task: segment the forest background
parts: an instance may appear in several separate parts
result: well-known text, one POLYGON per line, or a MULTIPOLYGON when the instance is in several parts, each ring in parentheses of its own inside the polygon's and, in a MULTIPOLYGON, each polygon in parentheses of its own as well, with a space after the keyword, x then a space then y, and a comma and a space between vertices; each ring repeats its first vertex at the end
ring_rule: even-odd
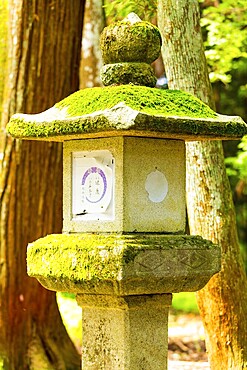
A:
MULTIPOLYGON (((139 17, 157 23, 156 2, 142 0, 137 3, 131 0, 124 2, 118 0, 103 4, 99 1, 88 1, 85 6, 84 1, 35 1, 1 0, 0 5, 0 111, 2 117, 2 128, 0 140, 0 161, 2 161, 1 184, 1 220, 0 277, 9 281, 7 271, 16 271, 11 283, 1 284, 0 297, 6 304, 0 314, 0 355, 5 352, 3 363, 13 363, 2 368, 29 368, 24 364, 17 363, 24 357, 26 341, 28 345, 30 361, 35 361, 33 353, 39 348, 45 347, 47 353, 42 356, 54 364, 54 368, 62 368, 61 362, 78 364, 78 360, 72 360, 63 348, 68 347, 66 339, 60 341, 58 348, 52 330, 57 325, 51 312, 56 312, 53 296, 42 291, 36 308, 32 307, 32 320, 27 317, 19 323, 18 318, 19 307, 12 297, 18 294, 19 306, 24 300, 22 281, 28 285, 25 275, 25 249, 19 257, 17 245, 21 244, 26 247, 27 243, 43 234, 61 229, 61 209, 56 208, 56 214, 60 219, 60 225, 51 213, 55 206, 54 195, 50 194, 52 201, 49 211, 45 205, 49 202, 46 187, 40 187, 43 200, 37 198, 37 189, 30 193, 30 187, 38 184, 24 183, 25 174, 30 178, 34 170, 39 179, 46 173, 50 176, 49 169, 52 164, 54 171, 53 178, 48 178, 55 183, 59 180, 59 157, 61 149, 49 147, 49 152, 45 148, 23 144, 6 139, 4 127, 9 116, 17 111, 32 112, 42 111, 72 92, 79 88, 78 73, 81 88, 99 85, 98 75, 100 62, 98 47, 99 34, 105 24, 120 16, 120 20, 131 11, 135 11, 139 17), (41 225, 45 218, 47 223, 41 227, 42 231, 36 229, 23 237, 23 224, 26 228, 33 220, 37 207, 39 216, 37 222, 41 225), (45 58, 37 52, 46 43, 53 46, 54 53, 45 58), (14 330, 9 334, 1 324, 1 314, 14 330), (30 337, 22 338, 24 322, 30 329, 30 337), (46 326, 39 306, 43 306, 44 316, 48 306, 50 316, 45 318, 46 326), (30 50, 34 35, 40 48, 30 50), (40 170, 36 168, 45 150, 48 159, 40 163, 40 170), (9 84, 14 75, 18 84, 9 89, 9 84), (42 76, 36 73, 33 61, 43 72, 42 76), (48 28, 53 34, 41 39, 48 28), (7 42, 8 29, 12 37, 12 44, 7 42), (89 56, 88 42, 90 34, 92 48, 89 56), (78 54, 83 30, 81 55, 78 54), (6 256, 11 261, 5 270, 6 256), (14 347, 16 355, 9 359, 14 347), (42 91, 43 86, 49 87, 49 91, 42 91), (20 162, 23 163, 24 172, 20 170, 20 162), (58 52, 63 62, 59 64, 58 52), (35 34, 37 23, 40 28, 35 34), (49 77, 48 68, 53 75, 49 77), (23 202, 18 195, 22 194, 23 202), (55 92, 51 98, 49 93, 55 92), (10 311, 15 313, 12 318, 10 311), (78 63, 81 56, 80 68, 78 63), (24 195, 26 189, 29 194, 24 195), (13 230, 17 231, 13 237, 13 230), (61 43, 56 42, 56 37, 61 43), (31 340, 32 346, 28 344, 31 340)), ((245 0, 200 1, 201 25, 208 68, 217 112, 232 115, 239 115, 247 122, 247 6, 245 0)), ((247 141, 245 137, 240 143, 232 142, 224 143, 225 156, 231 183, 236 212, 239 238, 246 268, 247 241, 247 141)), ((180 6, 191 1, 166 1, 170 5, 180 6)), ((157 76, 163 78, 163 71, 156 66, 157 76)), ((35 298, 30 294, 30 300, 34 302, 35 298)), ((37 286, 32 286, 33 292, 37 290, 37 286)))

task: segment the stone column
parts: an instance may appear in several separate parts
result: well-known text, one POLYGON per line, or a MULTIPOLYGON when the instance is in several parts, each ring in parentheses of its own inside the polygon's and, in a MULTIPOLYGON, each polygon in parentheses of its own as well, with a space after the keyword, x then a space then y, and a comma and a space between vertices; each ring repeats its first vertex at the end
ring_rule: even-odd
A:
POLYGON ((108 295, 99 295, 77 294, 77 303, 82 307, 82 370, 156 370, 167 369, 168 324, 168 313, 172 298, 171 294, 138 295, 120 297, 108 295))

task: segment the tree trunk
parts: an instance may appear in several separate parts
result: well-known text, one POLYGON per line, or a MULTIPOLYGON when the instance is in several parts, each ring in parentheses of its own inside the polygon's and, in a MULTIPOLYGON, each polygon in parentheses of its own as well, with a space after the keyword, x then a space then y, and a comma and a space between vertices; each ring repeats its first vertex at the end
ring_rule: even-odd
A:
MULTIPOLYGON (((0 122, 1 120, 1 116, 2 108, 1 110, 2 105, 3 93, 3 89, 4 85, 5 75, 3 72, 4 71, 6 67, 7 51, 7 15, 7 0, 2 0, 0 3, 0 25, 1 23, 0 32, 0 122)), ((0 144, 0 151, 1 149, 1 142, 0 144)))
POLYGON ((100 70, 103 64, 102 59, 100 48, 100 36, 103 29, 105 25, 105 20, 103 8, 102 9, 103 4, 102 0, 86 0, 84 19, 83 35, 82 44, 81 58, 80 73, 80 89, 98 86, 102 86, 100 78, 100 70))
MULTIPOLYGON (((207 337, 206 339, 211 369, 215 370, 228 369, 245 369, 247 365, 247 284, 245 273, 243 268, 237 236, 235 215, 229 183, 226 174, 222 146, 221 142, 191 142, 186 144, 187 152, 187 205, 190 230, 192 234, 198 234, 222 246, 222 268, 220 273, 213 277, 203 290, 197 293, 198 302, 207 337)), ((158 20, 163 39, 162 51, 169 87, 173 89, 182 89, 195 95, 214 108, 203 47, 199 21, 200 17, 197 0, 158 0, 158 20)))
MULTIPOLYGON (((62 146, 57 144, 15 140, 5 135, 2 140, 4 148, 0 182, 0 343, 0 368, 6 370, 45 369, 80 369, 80 357, 65 330, 57 306, 55 294, 42 288, 36 280, 28 277, 26 273, 26 247, 28 243, 46 234, 60 232, 62 227, 62 146)), ((9 6, 9 60, 2 125, 3 130, 11 114, 16 112, 35 113, 46 109, 78 88, 78 81, 83 11, 84 1, 76 0, 11 0, 9 6)))

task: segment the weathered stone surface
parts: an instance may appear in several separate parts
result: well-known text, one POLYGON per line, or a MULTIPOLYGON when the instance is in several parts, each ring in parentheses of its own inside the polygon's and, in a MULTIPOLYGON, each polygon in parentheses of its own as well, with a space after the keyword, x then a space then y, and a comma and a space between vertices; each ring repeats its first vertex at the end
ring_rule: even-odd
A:
POLYGON ((145 63, 139 63, 123 63, 107 64, 102 67, 100 75, 102 82, 106 87, 113 84, 127 84, 132 83, 136 85, 140 85, 152 87, 155 87, 157 79, 156 79, 153 68, 149 64, 145 63))
POLYGON ((37 278, 44 287, 51 290, 90 294, 100 294, 120 296, 151 294, 159 294, 184 291, 195 291, 201 289, 215 273, 220 270, 220 248, 209 241, 205 240, 198 236, 165 235, 153 234, 142 235, 134 234, 127 235, 111 234, 107 235, 85 234, 76 234, 64 235, 51 235, 29 244, 27 254, 28 275, 37 278))
POLYGON ((103 60, 105 64, 128 62, 144 62, 149 64, 156 60, 160 54, 161 44, 161 36, 158 28, 150 23, 149 22, 141 21, 138 17, 132 21, 128 16, 127 18, 122 21, 113 23, 113 24, 105 28, 102 33, 100 42, 103 60))
POLYGON ((247 133, 247 124, 239 117, 218 115, 198 99, 187 93, 181 91, 156 89, 142 86, 124 85, 99 88, 92 88, 81 90, 71 95, 50 109, 42 113, 33 115, 21 114, 13 115, 7 127, 8 132, 15 138, 62 141, 80 138, 99 137, 122 136, 126 135, 131 136, 174 138, 186 140, 238 139, 247 133))
POLYGON ((84 295, 78 294, 77 301, 82 308, 82 369, 91 370, 107 369, 116 370, 158 370, 167 368, 167 348, 168 340, 167 336, 168 320, 168 310, 171 303, 171 294, 167 294, 121 297, 115 297, 104 295, 84 295))
POLYGON ((63 213, 64 217, 63 228, 64 232, 143 232, 184 233, 185 229, 185 145, 183 141, 133 137, 115 137, 86 140, 75 140, 64 143, 64 186, 63 213), (87 214, 77 216, 73 214, 72 205, 73 181, 73 169, 71 165, 71 158, 75 152, 89 152, 106 149, 110 151, 115 161, 114 182, 112 191, 113 205, 113 217, 109 219, 98 217, 90 219, 87 214), (164 175, 167 181, 167 193, 162 201, 156 202, 150 199, 146 183, 149 175, 158 171, 164 175))

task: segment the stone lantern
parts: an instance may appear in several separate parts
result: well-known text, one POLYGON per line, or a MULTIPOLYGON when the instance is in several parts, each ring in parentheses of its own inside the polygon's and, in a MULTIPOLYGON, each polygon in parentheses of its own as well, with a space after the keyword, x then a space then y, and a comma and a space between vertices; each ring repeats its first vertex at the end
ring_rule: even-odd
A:
POLYGON ((49 235, 29 244, 27 254, 27 267, 29 275, 38 279, 43 286, 50 290, 76 293, 78 303, 82 308, 82 328, 83 332, 82 355, 82 369, 156 370, 167 369, 167 334, 168 312, 173 292, 200 290, 220 268, 220 248, 198 236, 185 235, 185 140, 213 140, 238 139, 247 133, 247 126, 241 118, 218 115, 198 99, 185 92, 173 90, 160 90, 154 87, 156 82, 151 64, 160 54, 161 39, 158 28, 132 14, 124 20, 105 28, 102 34, 101 43, 104 65, 102 69, 102 80, 106 87, 89 88, 74 93, 43 113, 33 115, 17 114, 12 117, 6 129, 14 137, 29 140, 62 141, 64 154, 63 187, 64 192, 63 207, 63 234, 49 235))

